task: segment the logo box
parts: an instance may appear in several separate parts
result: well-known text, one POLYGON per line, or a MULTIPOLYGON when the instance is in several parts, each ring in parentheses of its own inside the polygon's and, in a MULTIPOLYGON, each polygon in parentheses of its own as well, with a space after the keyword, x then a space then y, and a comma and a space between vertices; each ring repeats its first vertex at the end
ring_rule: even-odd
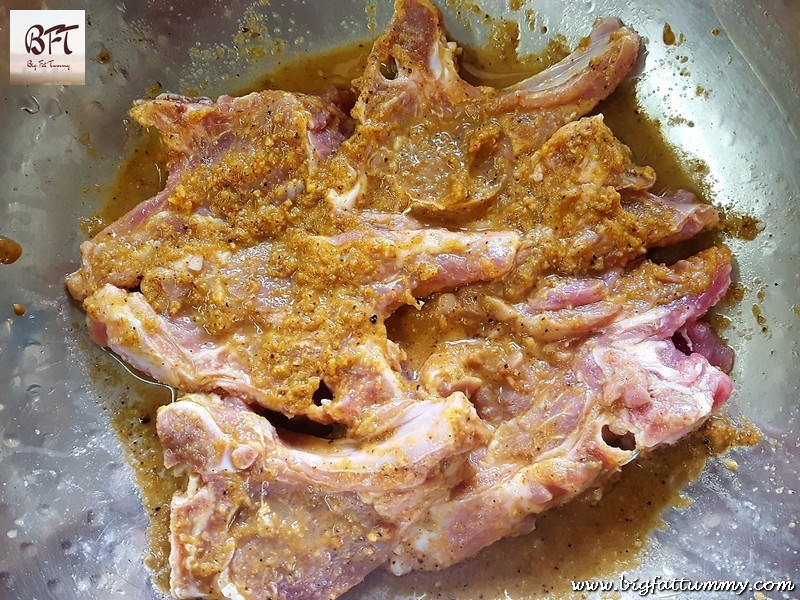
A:
POLYGON ((47 84, 54 85, 83 85, 85 81, 85 43, 86 23, 84 10, 10 10, 10 84, 15 85, 47 84))

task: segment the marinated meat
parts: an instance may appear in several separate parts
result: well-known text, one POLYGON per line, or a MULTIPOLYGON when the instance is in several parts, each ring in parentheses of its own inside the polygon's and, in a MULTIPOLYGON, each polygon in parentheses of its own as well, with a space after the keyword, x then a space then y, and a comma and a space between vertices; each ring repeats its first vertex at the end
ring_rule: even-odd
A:
POLYGON ((190 285, 204 255, 253 245, 276 234, 292 223, 292 201, 303 193, 305 181, 315 173, 318 167, 340 144, 353 125, 335 104, 323 99, 280 92, 265 92, 238 98, 223 96, 215 102, 164 95, 155 100, 138 102, 130 113, 142 126, 157 128, 168 151, 170 174, 163 192, 143 203, 81 246, 82 267, 66 280, 71 294, 82 301, 106 283, 125 289, 140 287, 157 308, 175 314, 185 303, 200 303, 190 285))
POLYGON ((447 42, 437 11, 425 2, 398 2, 393 19, 384 35, 375 43, 363 76, 353 83, 359 95, 352 113, 359 123, 356 132, 343 146, 339 161, 348 161, 355 194, 348 196, 351 204, 395 210, 411 209, 446 214, 468 211, 498 201, 498 196, 515 195, 508 185, 516 179, 519 162, 540 147, 561 126, 587 113, 620 83, 636 60, 640 37, 613 18, 597 22, 592 33, 573 54, 551 68, 512 87, 501 90, 471 86, 459 77, 455 64, 456 45, 447 42))
MULTIPOLYGON (((698 319, 723 296, 730 282, 730 255, 725 249, 713 248, 669 268, 646 261, 627 273, 610 272, 602 278, 586 279, 558 278, 526 302, 513 306, 493 297, 482 297, 479 304, 493 328, 485 337, 452 343, 426 361, 419 376, 424 386, 444 394, 461 391, 470 397, 481 419, 492 429, 489 442, 471 453, 468 476, 431 503, 426 516, 406 531, 389 564, 397 575, 418 568, 443 568, 468 557, 501 537, 528 532, 534 527, 533 515, 602 483, 603 479, 644 451, 675 442, 690 432, 729 397, 732 387, 729 377, 697 352, 679 350, 671 339, 676 335, 691 336, 698 319)), ((712 358, 725 349, 711 332, 704 329, 706 350, 712 358)), ((452 310, 447 319, 461 318, 452 310)))
MULTIPOLYGON (((228 249, 183 260, 183 264, 198 259, 192 287, 204 290, 223 311, 224 328, 214 329, 187 311, 165 314, 148 302, 146 293, 125 291, 107 283, 84 301, 94 339, 119 353, 133 365, 168 384, 189 391, 211 391, 220 389, 290 415, 304 415, 325 423, 337 417, 348 425, 363 427, 370 418, 355 409, 365 399, 347 400, 348 387, 339 383, 349 378, 348 371, 366 369, 365 348, 388 348, 383 320, 401 305, 445 287, 453 287, 502 274, 510 268, 519 242, 515 233, 455 233, 432 229, 402 229, 411 220, 400 217, 391 221, 395 229, 349 232, 330 238, 306 235, 287 247, 264 243, 232 253, 228 249), (273 256, 294 264, 281 279, 268 277, 273 256), (324 382, 333 392, 333 402, 314 404, 313 393, 324 382), (306 290, 300 283, 313 275, 316 287, 328 280, 330 288, 317 291, 306 290)), ((380 377, 387 357, 374 364, 373 376, 380 377)), ((392 401, 394 388, 384 401, 392 401)), ((368 405, 383 400, 373 397, 368 405)))
POLYGON ((572 54, 543 72, 505 90, 471 86, 458 76, 456 46, 446 40, 437 10, 426 0, 397 0, 394 18, 374 46, 353 94, 331 89, 318 96, 269 91, 215 101, 168 95, 136 103, 131 114, 140 124, 160 130, 171 168, 165 189, 82 245, 82 266, 66 280, 70 293, 84 304, 92 338, 136 367, 185 394, 159 411, 157 426, 167 466, 189 473, 188 489, 173 499, 171 518, 171 589, 178 598, 215 595, 231 598, 333 598, 380 566, 400 575, 413 569, 443 569, 505 536, 531 531, 538 513, 597 487, 639 454, 676 441, 700 425, 730 394, 732 355, 701 317, 723 296, 730 282, 731 258, 726 248, 716 246, 669 266, 646 259, 649 250, 683 241, 718 223, 717 212, 684 191, 655 196, 653 169, 637 165, 599 116, 584 116, 622 81, 636 60, 640 38, 615 19, 600 20, 572 54), (414 311, 439 343, 416 364, 387 332, 386 321, 399 309, 414 311))
POLYGON ((325 440, 278 430, 236 398, 192 394, 159 410, 158 431, 165 448, 165 465, 187 467, 193 475, 187 491, 174 499, 171 518, 171 588, 181 598, 217 592, 229 597, 320 598, 334 597, 360 581, 368 572, 386 562, 404 526, 416 520, 428 496, 454 484, 469 451, 485 438, 486 429, 463 394, 455 393, 445 401, 424 401, 408 404, 387 417, 386 432, 359 439, 325 440))

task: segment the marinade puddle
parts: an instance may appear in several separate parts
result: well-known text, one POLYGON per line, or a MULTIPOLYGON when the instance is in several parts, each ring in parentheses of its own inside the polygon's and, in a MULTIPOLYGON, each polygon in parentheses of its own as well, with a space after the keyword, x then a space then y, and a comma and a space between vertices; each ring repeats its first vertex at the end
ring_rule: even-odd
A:
MULTIPOLYGON (((733 423, 727 417, 715 415, 699 431, 679 443, 629 464, 599 502, 585 498, 547 512, 538 519, 536 530, 529 535, 502 540, 481 552, 478 556, 442 572, 418 573, 399 578, 377 571, 350 594, 355 597, 404 597, 425 592, 430 597, 473 597, 548 597, 570 593, 570 580, 610 578, 637 565, 637 559, 654 528, 664 526, 661 515, 665 509, 691 504, 680 492, 684 486, 701 472, 707 460, 735 445, 753 445, 761 436, 752 426, 733 423)), ((159 589, 168 590, 169 506, 173 493, 185 487, 185 478, 174 476, 163 468, 162 449, 155 430, 156 410, 172 398, 168 389, 141 381, 113 361, 95 368, 95 376, 122 393, 101 400, 103 409, 111 413, 111 423, 125 451, 141 495, 143 506, 151 521, 149 532, 150 550, 145 560, 159 589)), ((660 124, 649 119, 637 107, 634 82, 625 82, 610 98, 599 105, 595 112, 603 112, 607 125, 632 149, 635 161, 652 166, 658 175, 657 190, 684 188, 708 201, 707 168, 700 160, 687 161, 666 142, 660 124)), ((161 189, 167 174, 157 133, 143 130, 133 152, 121 162, 115 181, 105 190, 105 201, 100 211, 81 225, 89 237, 161 189)), ((244 92, 268 88, 313 93, 332 83, 343 88, 362 71, 371 43, 364 43, 305 58, 284 66, 244 92)), ((464 54, 471 63, 461 69, 472 84, 507 85, 561 57, 564 51, 558 40, 546 48, 544 56, 514 61, 515 54, 494 48, 483 56, 472 48, 464 54), (503 72, 481 80, 481 75, 502 64, 503 72)), ((401 309, 387 324, 413 360, 422 361, 434 345, 429 325, 410 308, 401 309)), ((666 261, 720 242, 719 233, 704 235, 664 257, 666 261)))

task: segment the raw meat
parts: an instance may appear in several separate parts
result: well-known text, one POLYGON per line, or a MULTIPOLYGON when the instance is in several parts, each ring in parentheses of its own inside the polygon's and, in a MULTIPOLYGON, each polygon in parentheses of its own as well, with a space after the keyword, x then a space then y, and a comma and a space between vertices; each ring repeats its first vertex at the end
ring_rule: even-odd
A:
POLYGON ((66 280, 70 291, 77 299, 84 299, 107 282, 124 289, 150 285, 144 277, 152 268, 173 266, 172 294, 167 294, 163 300, 171 311, 193 276, 192 265, 210 248, 218 252, 225 245, 250 246, 289 223, 290 215, 278 208, 303 193, 304 182, 339 145, 351 128, 351 120, 334 104, 324 99, 281 92, 265 92, 238 98, 223 96, 215 103, 206 99, 194 100, 166 94, 155 100, 138 102, 130 113, 141 125, 158 129, 168 151, 170 175, 163 191, 106 228, 81 247, 82 266, 66 280), (174 265, 180 259, 188 260, 188 265, 174 265))
MULTIPOLYGON (((395 389, 404 386, 399 381, 385 397, 349 398, 348 373, 356 369, 362 378, 380 378, 387 369, 388 356, 368 361, 369 348, 382 348, 381 355, 388 355, 384 319, 401 305, 444 288, 496 277, 511 268, 519 238, 512 232, 453 233, 434 229, 407 229, 412 220, 400 217, 391 221, 392 229, 347 232, 334 237, 303 236, 287 247, 264 243, 233 253, 223 249, 213 257, 198 257, 199 268, 186 267, 193 276, 192 287, 205 290, 224 308, 226 327, 210 331, 209 323, 200 323, 194 314, 181 311, 171 315, 158 312, 142 293, 125 291, 107 283, 84 301, 95 341, 114 350, 132 364, 167 384, 189 391, 223 390, 289 415, 304 415, 325 423, 335 420, 363 428, 371 417, 356 409, 358 405, 393 401, 395 389), (307 265, 303 277, 315 276, 320 284, 328 277, 329 287, 313 293, 297 284, 301 276, 295 269, 281 278, 269 277, 271 258, 277 254, 307 265), (313 394, 323 381, 333 393, 333 403, 314 404, 313 394)), ((173 285, 178 275, 164 275, 167 285, 173 285)), ((158 268, 159 276, 168 269, 158 268)))
MULTIPOLYGON (((427 515, 404 533, 389 564, 396 574, 419 568, 443 568, 468 557, 496 539, 529 531, 535 526, 531 516, 591 488, 643 451, 675 442, 694 429, 730 396, 732 386, 728 376, 710 364, 702 353, 679 351, 671 339, 677 334, 690 336, 700 317, 723 296, 730 282, 730 256, 726 250, 713 248, 668 268, 646 261, 628 273, 614 273, 604 279, 565 279, 549 283, 543 295, 515 306, 487 296, 480 300, 496 330, 486 338, 449 344, 445 351, 432 355, 419 374, 424 387, 444 393, 463 392, 470 397, 482 420, 493 428, 489 443, 475 451, 469 461, 470 471, 455 490, 445 491, 438 501, 432 501, 427 515)), ((714 359, 722 345, 704 328, 703 349, 714 359)))
POLYGON ((455 45, 446 40, 438 12, 427 0, 397 0, 394 18, 374 46, 352 95, 332 89, 318 96, 269 91, 215 101, 168 95, 135 104, 131 115, 144 126, 158 128, 168 152, 170 174, 164 190, 81 246, 82 266, 66 280, 70 293, 84 304, 92 338, 137 368, 185 394, 159 411, 157 426, 166 465, 189 473, 188 489, 173 499, 171 518, 171 592, 182 599, 212 594, 230 598, 333 598, 380 566, 399 574, 415 569, 440 569, 473 555, 499 538, 532 530, 537 514, 599 486, 640 453, 676 441, 699 426, 731 393, 732 354, 700 319, 724 294, 730 282, 730 252, 716 246, 669 266, 646 259, 649 250, 681 242, 717 224, 717 212, 683 190, 656 197, 652 168, 638 166, 599 116, 584 117, 623 80, 637 59, 640 37, 615 19, 600 20, 571 56, 517 85, 502 89, 471 86, 458 76, 455 45), (390 339, 385 322, 400 308, 412 306, 440 342, 414 367, 402 343, 390 339))
POLYGON ((445 401, 423 401, 405 405, 389 417, 382 435, 359 439, 326 440, 280 431, 237 399, 206 395, 190 395, 159 410, 158 430, 165 449, 165 465, 187 467, 193 474, 188 490, 174 499, 171 518, 171 587, 176 596, 189 597, 216 592, 228 597, 323 598, 337 595, 360 581, 368 572, 386 562, 404 526, 415 520, 429 495, 452 484, 468 453, 485 437, 485 428, 464 395, 456 392, 445 401))

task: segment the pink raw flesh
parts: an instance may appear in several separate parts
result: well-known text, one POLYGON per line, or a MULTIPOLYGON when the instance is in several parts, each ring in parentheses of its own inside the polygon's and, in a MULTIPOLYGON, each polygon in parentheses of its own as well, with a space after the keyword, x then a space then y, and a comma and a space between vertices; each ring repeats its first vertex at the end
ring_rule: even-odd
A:
POLYGON ((656 197, 654 170, 634 164, 630 153, 598 116, 584 117, 625 78, 637 59, 641 38, 615 18, 598 20, 588 36, 568 58, 505 90, 472 86, 458 76, 456 46, 446 40, 438 11, 426 0, 397 0, 394 17, 374 47, 352 93, 331 88, 318 96, 268 91, 214 100, 168 95, 135 103, 132 117, 161 133, 171 169, 165 188, 82 245, 80 268, 66 279, 70 294, 84 304, 91 338, 148 375, 181 391, 180 399, 159 409, 157 427, 166 465, 189 474, 188 488, 173 498, 171 513, 171 592, 180 599, 211 595, 235 599, 329 599, 344 593, 377 567, 398 574, 453 565, 501 538, 532 531, 538 514, 600 486, 640 453, 675 442, 699 427, 731 395, 733 354, 702 319, 730 286, 731 256, 726 247, 712 247, 669 266, 648 260, 649 250, 682 242, 717 224, 718 212, 683 190, 656 197), (408 304, 449 335, 419 365, 409 362, 404 346, 388 338, 386 320, 408 304))

